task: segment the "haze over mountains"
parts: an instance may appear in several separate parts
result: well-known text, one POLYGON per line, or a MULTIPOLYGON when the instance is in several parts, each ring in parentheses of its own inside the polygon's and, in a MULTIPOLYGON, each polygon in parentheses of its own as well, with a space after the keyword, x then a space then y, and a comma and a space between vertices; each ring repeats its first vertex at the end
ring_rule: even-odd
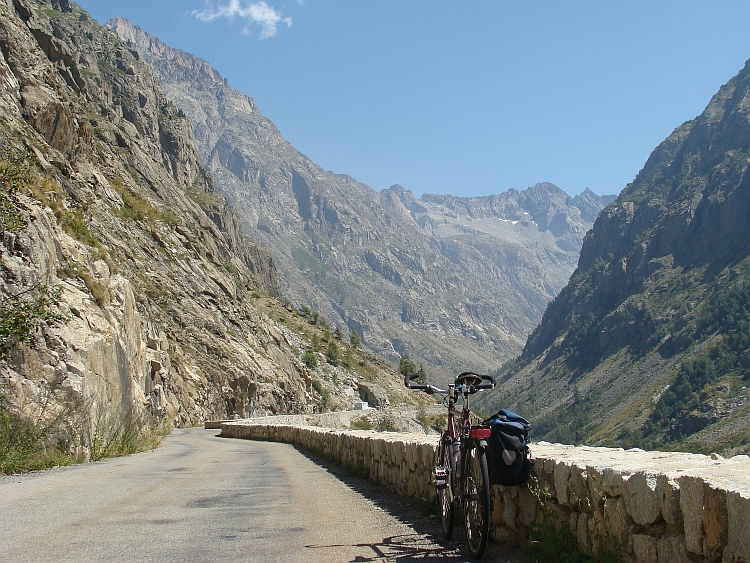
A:
POLYGON ((612 198, 598 196, 588 190, 572 199, 552 184, 539 184, 521 192, 513 190, 495 196, 472 198, 426 195, 418 199, 398 184, 379 193, 347 176, 325 171, 287 143, 271 121, 260 114, 252 99, 231 88, 207 62, 170 47, 124 20, 116 19, 107 24, 154 66, 166 94, 191 119, 198 153, 214 177, 217 188, 240 214, 244 231, 272 253, 282 274, 284 295, 296 303, 308 304, 335 324, 357 332, 370 349, 395 361, 404 352, 428 364, 433 373, 445 375, 467 369, 492 370, 519 351, 526 337, 575 267, 582 240, 597 214, 612 198))

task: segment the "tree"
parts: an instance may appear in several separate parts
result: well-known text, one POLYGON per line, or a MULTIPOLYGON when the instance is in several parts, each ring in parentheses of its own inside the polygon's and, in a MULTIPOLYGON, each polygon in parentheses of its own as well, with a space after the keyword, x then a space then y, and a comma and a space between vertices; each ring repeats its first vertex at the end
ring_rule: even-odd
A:
POLYGON ((409 376, 417 373, 417 367, 415 363, 409 358, 408 354, 404 354, 401 358, 399 366, 399 370, 401 374, 405 376, 409 376))
POLYGON ((326 353, 326 357, 329 363, 333 365, 338 365, 340 357, 340 351, 335 341, 331 341, 327 349, 326 353))
POLYGON ((354 364, 354 358, 353 354, 352 349, 351 347, 348 347, 345 352, 344 357, 342 362, 345 367, 351 368, 354 364))
POLYGON ((419 369, 417 372, 417 376, 416 381, 421 384, 426 384, 427 382, 427 375, 422 364, 421 363, 419 369))
POLYGON ((350 344, 355 348, 359 348, 361 345, 361 340, 359 335, 356 331, 352 331, 350 335, 350 344))

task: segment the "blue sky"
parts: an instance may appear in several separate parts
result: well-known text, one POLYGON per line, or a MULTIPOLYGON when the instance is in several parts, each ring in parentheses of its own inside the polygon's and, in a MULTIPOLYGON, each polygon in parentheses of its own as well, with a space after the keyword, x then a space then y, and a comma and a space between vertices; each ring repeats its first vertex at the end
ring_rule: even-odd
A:
POLYGON ((750 57, 750 4, 747 0, 613 1, 532 1, 292 0, 127 0, 83 0, 78 3, 101 23, 114 16, 125 17, 170 45, 204 58, 240 91, 254 98, 261 112, 275 123, 286 139, 325 169, 348 174, 380 191, 397 182, 415 193, 446 193, 468 196, 492 194, 549 180, 573 196, 587 187, 600 194, 618 193, 634 178, 652 151, 677 125, 700 114, 718 88, 736 74, 750 57))

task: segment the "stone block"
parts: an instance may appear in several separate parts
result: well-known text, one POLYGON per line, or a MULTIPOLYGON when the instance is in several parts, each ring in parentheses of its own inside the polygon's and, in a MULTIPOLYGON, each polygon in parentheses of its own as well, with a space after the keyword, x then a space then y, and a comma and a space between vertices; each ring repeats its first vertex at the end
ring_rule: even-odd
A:
POLYGON ((657 476, 656 492, 659 498, 659 503, 662 515, 667 524, 682 525, 682 513, 680 507, 679 495, 680 491, 679 484, 675 481, 670 479, 664 475, 657 476))
POLYGON ((545 459, 539 464, 534 465, 541 468, 542 474, 548 476, 553 476, 556 463, 554 459, 545 459))
POLYGON ((604 493, 603 476, 601 472, 596 468, 592 466, 586 466, 587 483, 589 492, 589 497, 592 508, 592 510, 603 502, 604 493))
POLYGON ((636 563, 658 563, 657 544, 657 539, 649 535, 641 534, 635 534, 633 537, 633 548, 635 560, 636 563))
POLYGON ((569 499, 568 490, 568 486, 571 474, 571 465, 563 461, 555 463, 554 474, 554 480, 555 494, 559 504, 564 505, 568 505, 569 499))
POLYGON ((576 512, 573 512, 568 515, 568 519, 567 523, 571 535, 575 537, 577 531, 578 521, 580 513, 576 512))
POLYGON ((703 555, 703 541, 704 537, 703 518, 704 494, 704 483, 702 479, 698 477, 685 476, 678 479, 680 487, 680 506, 683 518, 683 525, 686 549, 692 553, 699 555, 703 555))
POLYGON ((710 563, 716 563, 721 561, 724 549, 727 542, 727 518, 726 491, 712 487, 705 483, 704 492, 703 525, 704 531, 703 552, 705 556, 710 563))
POLYGON ((515 530, 516 526, 517 510, 517 504, 513 499, 511 493, 507 492, 503 492, 503 501, 502 520, 509 529, 515 530))
POLYGON ((731 563, 736 560, 741 554, 745 561, 750 561, 750 533, 748 533, 750 518, 750 499, 747 493, 744 495, 737 492, 727 492, 726 497, 727 519, 727 543, 723 555, 723 563, 731 563))
POLYGON ((686 548, 685 540, 685 536, 681 535, 667 535, 657 541, 657 549, 658 563, 693 563, 686 548))
POLYGON ((537 510, 537 502, 534 495, 527 486, 519 487, 519 524, 525 527, 530 527, 532 523, 536 520, 537 510))
POLYGON ((641 525, 648 525, 657 521, 661 513, 659 496, 656 491, 657 480, 655 475, 640 472, 632 475, 624 481, 626 493, 624 496, 627 508, 629 513, 635 522, 641 525))
POLYGON ((497 524, 498 523, 502 522, 502 515, 504 507, 503 504, 503 494, 501 488, 497 486, 493 486, 491 489, 491 493, 493 501, 492 504, 491 521, 497 524))
POLYGON ((589 523, 590 515, 587 513, 580 513, 577 523, 575 534, 579 546, 584 553, 590 552, 591 548, 589 534, 589 523))
POLYGON ((587 472, 579 467, 573 466, 571 470, 570 478, 568 487, 569 493, 569 504, 575 509, 579 511, 591 511, 591 505, 587 483, 587 472))
POLYGON ((494 540, 501 543, 508 543, 513 539, 514 535, 514 531, 501 524, 495 526, 493 536, 494 540))
POLYGON ((609 498, 612 498, 626 495, 625 479, 630 476, 628 474, 624 475, 620 472, 609 468, 606 468, 602 473, 602 489, 603 495, 609 498))
POLYGON ((627 549, 635 524, 626 507, 625 500, 621 497, 610 498, 605 504, 604 511, 604 520, 606 524, 607 531, 615 541, 622 548, 627 549))

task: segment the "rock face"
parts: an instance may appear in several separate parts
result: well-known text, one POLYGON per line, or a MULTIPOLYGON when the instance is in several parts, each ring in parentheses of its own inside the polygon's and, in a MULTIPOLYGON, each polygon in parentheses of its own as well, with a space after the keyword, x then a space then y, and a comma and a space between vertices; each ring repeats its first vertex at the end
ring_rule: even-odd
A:
MULTIPOLYGON (((134 407, 188 426, 205 419, 285 412, 311 412, 319 406, 311 388, 311 371, 299 360, 305 341, 260 311, 256 303, 270 303, 288 314, 279 301, 280 281, 271 256, 241 233, 239 220, 224 198, 214 193, 212 177, 202 168, 185 114, 166 99, 151 66, 110 31, 101 27, 74 3, 36 0, 0 0, 0 169, 7 170, 15 156, 29 151, 22 161, 30 168, 29 177, 10 192, 3 175, 0 299, 2 306, 25 303, 45 286, 62 292, 53 311, 67 320, 41 328, 29 345, 11 347, 6 361, 0 361, 0 396, 22 411, 34 414, 43 404, 53 411, 76 401, 85 406, 94 426, 97 420, 122 415, 134 407), (5 221, 6 213, 19 213, 24 225, 14 226, 5 221)), ((388 371, 374 365, 375 375, 388 371)))
POLYGON ((717 93, 700 116, 678 127, 652 154, 639 175, 599 217, 584 242, 578 267, 567 285, 548 308, 494 402, 514 406, 537 421, 539 432, 555 439, 657 448, 681 447, 699 451, 748 451, 750 441, 747 384, 750 379, 750 308, 750 183, 747 176, 750 159, 750 65, 746 67, 717 93))
POLYGON ((155 67, 167 96, 190 117, 199 154, 215 177, 217 190, 227 198, 242 218, 242 225, 253 238, 271 250, 284 275, 284 293, 294 301, 312 306, 335 324, 357 332, 370 349, 395 361, 403 352, 428 362, 434 374, 456 373, 465 369, 489 370, 520 349, 523 340, 574 269, 583 237, 598 211, 611 200, 587 192, 573 199, 551 184, 540 184, 522 192, 513 190, 495 197, 471 198, 426 195, 417 200, 398 184, 379 193, 349 177, 324 171, 286 142, 271 121, 260 114, 253 100, 232 89, 207 62, 170 47, 124 20, 114 19, 107 24, 155 67))

